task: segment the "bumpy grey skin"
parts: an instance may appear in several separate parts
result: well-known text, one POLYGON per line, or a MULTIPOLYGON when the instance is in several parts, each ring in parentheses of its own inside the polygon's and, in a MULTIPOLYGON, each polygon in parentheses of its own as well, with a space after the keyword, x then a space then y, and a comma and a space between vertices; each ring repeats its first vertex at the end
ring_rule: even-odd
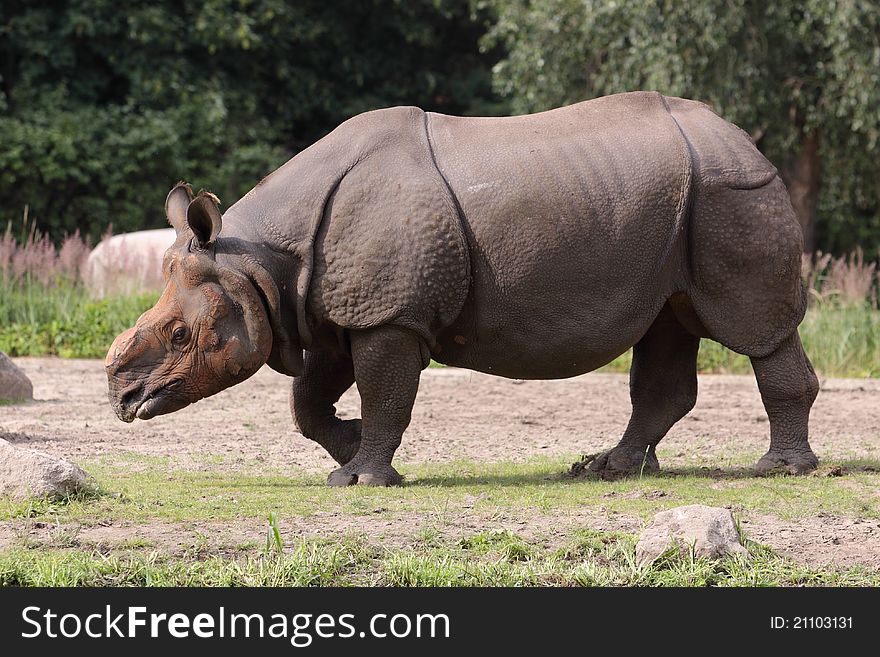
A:
POLYGON ((262 292, 274 336, 270 366, 294 377, 291 399, 293 417, 304 435, 322 444, 341 466, 329 476, 329 485, 401 483, 391 460, 409 423, 421 371, 430 360, 512 378, 541 379, 568 377, 591 371, 635 346, 631 376, 632 418, 619 444, 591 464, 595 473, 608 479, 659 468, 654 448, 672 426, 693 407, 697 394, 696 359, 700 338, 710 338, 751 358, 770 423, 770 449, 757 465, 759 473, 779 468, 801 474, 818 465, 808 442, 808 415, 819 385, 796 332, 806 308, 799 272, 803 238, 783 183, 746 134, 696 102, 639 92, 602 98, 535 115, 504 118, 457 118, 403 106, 356 116, 273 173, 225 213, 216 248, 218 264, 239 268, 243 257, 258 261, 275 286, 253 282, 262 292), (333 404, 356 381, 362 399, 362 421, 336 418, 333 404))

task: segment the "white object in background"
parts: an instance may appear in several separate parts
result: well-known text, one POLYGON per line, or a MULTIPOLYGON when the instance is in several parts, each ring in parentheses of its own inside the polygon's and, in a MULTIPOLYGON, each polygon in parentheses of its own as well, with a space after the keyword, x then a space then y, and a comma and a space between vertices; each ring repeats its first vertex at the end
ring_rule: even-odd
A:
POLYGON ((92 295, 99 298, 114 294, 130 294, 161 289, 163 285, 162 264, 164 253, 175 241, 176 233, 173 228, 132 232, 113 236, 100 242, 88 256, 85 279, 87 287, 92 295))

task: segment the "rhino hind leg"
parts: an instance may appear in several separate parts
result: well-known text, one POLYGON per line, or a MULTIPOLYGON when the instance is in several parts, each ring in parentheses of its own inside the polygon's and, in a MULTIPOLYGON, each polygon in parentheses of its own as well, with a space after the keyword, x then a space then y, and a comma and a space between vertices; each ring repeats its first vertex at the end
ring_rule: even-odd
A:
POLYGON ((351 332, 351 347, 354 372, 361 398, 362 419, 360 443, 357 452, 350 461, 330 474, 327 485, 344 486, 356 484, 380 486, 401 485, 404 479, 391 465, 394 454, 410 421, 412 409, 417 393, 421 371, 428 363, 421 340, 413 332, 394 326, 384 326, 374 329, 351 332))
POLYGON ((361 419, 343 420, 337 417, 335 405, 343 393, 351 387, 355 380, 352 360, 348 356, 306 351, 304 358, 304 369, 301 375, 293 379, 290 398, 290 407, 295 424, 304 436, 318 443, 341 465, 348 463, 358 451, 361 431, 361 419))
POLYGON ((802 233, 785 187, 778 177, 767 184, 753 189, 728 189, 721 186, 705 186, 698 191, 693 213, 693 288, 689 292, 695 311, 711 338, 732 350, 750 357, 771 428, 770 449, 755 467, 759 474, 781 470, 796 474, 812 471, 819 463, 808 444, 808 421, 810 409, 818 391, 818 381, 796 331, 806 310, 806 298, 800 272, 803 243, 802 233))
POLYGON ((671 306, 667 304, 644 336, 634 347, 632 367, 630 373, 630 392, 632 404, 632 414, 623 436, 617 446, 601 455, 589 464, 590 470, 601 478, 611 480, 631 475, 659 471, 659 464, 655 452, 656 446, 672 426, 693 408, 697 394, 697 356, 700 339, 681 324, 671 306))
POLYGON ((803 349, 798 333, 794 331, 771 355, 751 359, 761 395, 770 423, 770 448, 755 466, 758 473, 784 472, 791 474, 803 474, 814 470, 819 463, 808 442, 808 423, 810 410, 819 390, 819 383, 812 366, 803 349))
POLYGON ((778 177, 763 186, 752 189, 732 189, 716 185, 702 185, 695 193, 689 244, 691 270, 687 293, 695 312, 709 337, 732 350, 750 357, 762 357, 774 352, 802 321, 806 307, 806 298, 801 276, 803 235, 784 185, 778 177))

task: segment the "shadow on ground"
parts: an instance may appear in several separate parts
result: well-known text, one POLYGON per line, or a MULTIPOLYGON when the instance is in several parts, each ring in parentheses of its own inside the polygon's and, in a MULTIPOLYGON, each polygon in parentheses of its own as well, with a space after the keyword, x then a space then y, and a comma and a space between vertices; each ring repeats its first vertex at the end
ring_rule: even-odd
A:
MULTIPOLYGON (((599 477, 593 473, 585 470, 579 470, 579 474, 574 477, 569 470, 551 474, 537 473, 487 475, 437 475, 422 477, 406 482, 408 486, 452 487, 481 485, 520 486, 540 485, 551 483, 569 482, 574 485, 586 481, 599 481, 599 477)), ((644 477, 652 479, 698 477, 715 480, 760 479, 770 477, 794 477, 785 473, 775 473, 763 476, 757 475, 754 469, 748 466, 737 466, 718 468, 690 466, 668 468, 644 477)), ((880 473, 880 461, 868 460, 854 460, 822 465, 807 477, 838 477, 862 473, 880 473)), ((640 479, 637 475, 627 480, 640 479)))
POLYGON ((14 445, 24 445, 31 444, 53 440, 52 438, 37 435, 27 434, 19 432, 10 432, 0 431, 0 439, 4 440, 14 445))

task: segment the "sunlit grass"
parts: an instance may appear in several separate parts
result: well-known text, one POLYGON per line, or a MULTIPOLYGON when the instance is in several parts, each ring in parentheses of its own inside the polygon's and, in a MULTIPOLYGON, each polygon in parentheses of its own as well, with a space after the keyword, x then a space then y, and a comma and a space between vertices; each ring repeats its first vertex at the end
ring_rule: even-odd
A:
MULTIPOLYGON (((821 304, 809 309, 799 329, 804 348, 820 376, 853 378, 880 377, 880 311, 867 306, 845 306, 830 304, 821 304)), ((727 349, 718 343, 708 339, 702 339, 698 359, 698 370, 703 373, 752 374, 752 368, 748 358, 727 349)), ((607 366, 605 371, 628 372, 632 361, 631 349, 607 366)))
POLYGON ((457 540, 387 550, 352 536, 338 541, 302 540, 281 554, 267 552, 242 555, 204 555, 198 559, 163 555, 154 550, 121 550, 110 555, 88 550, 30 550, 18 547, 0 553, 0 586, 440 586, 806 586, 878 586, 880 573, 860 568, 834 570, 801 566, 778 556, 764 546, 746 540, 748 555, 715 560, 695 557, 687 547, 672 548, 653 563, 639 564, 635 556, 635 536, 579 530, 562 546, 552 551, 511 532, 474 534, 457 540))
POLYGON ((0 553, 0 585, 51 586, 262 586, 348 586, 656 586, 879 585, 880 574, 859 569, 810 568, 779 557, 768 549, 747 541, 750 559, 733 558, 718 562, 695 558, 686 550, 672 551, 650 566, 635 563, 635 535, 619 531, 595 531, 582 527, 583 517, 635 518, 623 526, 639 527, 660 510, 693 503, 730 507, 739 519, 766 514, 791 521, 820 514, 880 519, 880 463, 831 463, 824 466, 843 476, 753 477, 744 463, 713 471, 684 466, 661 474, 614 482, 566 478, 562 474, 576 457, 535 459, 524 463, 400 465, 409 483, 401 488, 327 488, 322 475, 303 471, 281 472, 264 463, 242 463, 239 470, 182 470, 169 457, 107 456, 82 465, 96 477, 93 490, 64 500, 23 502, 0 498, 0 520, 14 536, 0 553), (117 528, 112 541, 88 537, 88 529, 117 528), (308 538, 320 529, 330 532, 327 538, 308 538), (519 526, 522 518, 528 530, 502 528, 519 526), (171 544, 160 537, 170 534, 177 537, 171 544), (221 528, 238 528, 227 535, 221 528))
POLYGON ((0 350, 10 356, 39 356, 54 355, 79 358, 103 358, 113 339, 124 330, 134 324, 138 317, 155 303, 159 294, 151 293, 128 297, 111 297, 99 300, 90 298, 83 287, 64 283, 47 288, 34 282, 24 285, 0 287, 0 318, 7 318, 0 322, 0 350))
POLYGON ((880 488, 880 464, 825 463, 822 468, 841 467, 847 476, 756 477, 751 474, 746 457, 741 464, 714 471, 686 467, 666 470, 657 475, 612 482, 567 478, 562 474, 576 457, 566 459, 537 459, 522 463, 487 463, 461 462, 433 465, 399 465, 408 482, 403 488, 329 488, 324 484, 325 475, 299 471, 258 473, 263 464, 242 465, 239 471, 198 471, 174 469, 173 460, 159 457, 138 460, 136 469, 116 459, 112 465, 84 462, 84 467, 95 476, 97 490, 61 503, 48 501, 20 502, 0 497, 0 519, 27 518, 44 522, 78 522, 88 524, 119 521, 148 522, 155 520, 174 522, 264 519, 272 512, 279 516, 308 518, 324 513, 395 518, 395 514, 409 514, 423 519, 422 527, 454 519, 463 507, 479 517, 522 512, 547 516, 568 511, 599 509, 604 513, 630 514, 645 519, 666 508, 695 503, 729 507, 791 519, 824 513, 880 518, 880 499, 873 492, 880 488))

